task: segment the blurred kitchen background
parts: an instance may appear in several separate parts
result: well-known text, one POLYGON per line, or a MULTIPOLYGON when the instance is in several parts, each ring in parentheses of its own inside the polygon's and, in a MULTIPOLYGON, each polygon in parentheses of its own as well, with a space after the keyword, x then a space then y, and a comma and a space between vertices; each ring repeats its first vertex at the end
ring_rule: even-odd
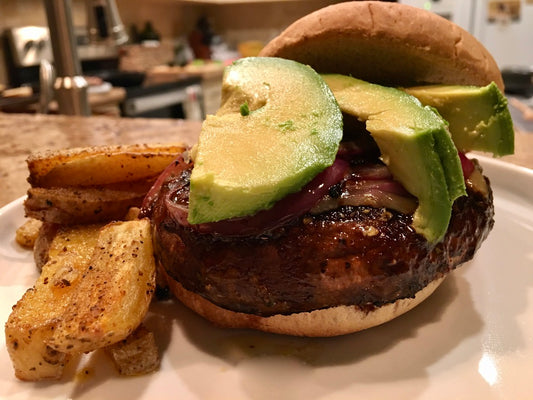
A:
MULTIPOLYGON (((75 44, 82 72, 87 82, 90 113, 130 117, 163 117, 201 119, 208 113, 214 113, 218 106, 223 67, 237 58, 257 54, 261 47, 296 19, 317 9, 341 1, 321 0, 248 0, 71 0, 70 6, 75 44)), ((51 89, 54 78, 52 48, 44 0, 0 0, 0 112, 39 112, 56 113, 60 111, 51 89)), ((400 2, 431 10, 457 23, 472 33, 490 50, 503 72, 508 92, 529 104, 533 95, 533 0, 405 0, 400 2)))

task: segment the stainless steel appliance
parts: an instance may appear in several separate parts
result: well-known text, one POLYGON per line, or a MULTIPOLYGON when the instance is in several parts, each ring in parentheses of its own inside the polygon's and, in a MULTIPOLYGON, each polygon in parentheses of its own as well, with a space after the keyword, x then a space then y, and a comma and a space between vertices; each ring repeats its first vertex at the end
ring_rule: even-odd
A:
POLYGON ((128 117, 171 118, 184 118, 198 120, 202 120, 205 115, 201 83, 201 79, 197 77, 191 77, 179 81, 159 84, 143 87, 134 87, 126 88, 127 94, 125 101, 121 105, 122 115, 128 117))
POLYGON ((87 26, 90 42, 95 43, 102 41, 111 41, 118 45, 124 44, 129 40, 124 26, 120 18, 116 4, 114 0, 86 0, 87 12, 86 10, 87 20, 87 26))
MULTIPOLYGON (((39 92, 39 72, 41 61, 47 61, 51 64, 54 60, 49 29, 44 26, 25 26, 9 28, 4 33, 4 45, 6 65, 8 74, 9 86, 13 87, 24 86, 32 86, 35 91, 39 92)), ((87 36, 85 28, 76 28, 74 32, 77 53, 80 60, 83 74, 95 69, 116 70, 118 63, 118 51, 116 47, 104 45, 88 45, 87 36)))
MULTIPOLYGON (((71 12, 71 0, 45 0, 44 3, 46 11, 54 58, 55 72, 54 82, 47 82, 41 81, 41 87, 52 86, 58 105, 59 113, 70 115, 90 115, 90 109, 88 99, 88 84, 86 80, 82 75, 81 67, 76 47, 71 12)), ((41 97, 41 102, 45 101, 47 94, 43 93, 41 97)), ((41 74, 40 77, 43 78, 49 76, 41 74)))

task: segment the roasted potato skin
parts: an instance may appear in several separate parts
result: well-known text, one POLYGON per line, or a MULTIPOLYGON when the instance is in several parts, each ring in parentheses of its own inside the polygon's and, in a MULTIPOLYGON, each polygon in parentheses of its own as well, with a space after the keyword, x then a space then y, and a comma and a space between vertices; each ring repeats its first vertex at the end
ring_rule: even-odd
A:
POLYGON ((48 262, 49 258, 49 254, 50 248, 55 237, 58 232, 61 228, 60 225, 44 222, 41 226, 33 247, 33 255, 36 267, 38 271, 41 271, 44 265, 48 262))
POLYGON ((30 188, 24 204, 26 216, 50 223, 65 225, 87 224, 117 220, 122 220, 130 208, 140 206, 148 189, 144 187, 134 191, 125 191, 102 188, 30 188))

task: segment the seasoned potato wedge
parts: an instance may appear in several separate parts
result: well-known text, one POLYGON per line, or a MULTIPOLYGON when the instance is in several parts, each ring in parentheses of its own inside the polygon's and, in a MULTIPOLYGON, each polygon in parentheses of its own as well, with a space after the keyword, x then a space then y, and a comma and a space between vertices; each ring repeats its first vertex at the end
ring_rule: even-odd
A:
POLYGON ((57 187, 107 185, 112 183, 136 181, 149 178, 155 178, 175 159, 177 155, 186 149, 182 144, 170 144, 168 145, 131 145, 79 148, 31 155, 27 161, 30 174, 28 180, 33 187, 41 187, 46 188, 57 187))
POLYGON ((149 373, 158 369, 160 362, 159 352, 155 341, 153 333, 141 324, 132 334, 125 339, 110 346, 106 347, 106 351, 110 356, 114 362, 120 374, 129 376, 149 373))
POLYGON ((61 377, 68 355, 62 352, 58 352, 45 344, 46 340, 52 336, 58 321, 66 310, 71 306, 71 297, 80 283, 83 273, 87 268, 97 242, 100 226, 89 225, 81 227, 60 228, 49 246, 49 262, 44 265, 41 274, 33 288, 29 289, 15 306, 5 326, 6 345, 15 370, 15 374, 19 379, 28 380, 57 379, 61 377))
POLYGON ((18 244, 23 247, 27 248, 32 249, 39 235, 39 232, 42 225, 42 221, 32 218, 27 218, 23 224, 16 230, 16 234, 15 239, 18 244))
POLYGON ((131 207, 139 207, 148 189, 145 184, 126 190, 118 190, 107 188, 29 188, 28 196, 24 204, 26 215, 46 222, 64 225, 84 224, 88 223, 103 222, 122 219, 127 213, 131 207))
POLYGON ((71 300, 71 306, 57 324, 56 328, 46 343, 55 350, 62 352, 87 352, 110 345, 124 339, 136 329, 142 321, 147 311, 155 289, 155 268, 149 219, 111 223, 102 228, 95 251, 79 285, 71 300))
POLYGON ((140 213, 141 213, 141 209, 138 207, 131 207, 126 214, 123 219, 124 220, 126 221, 139 219, 140 213))
POLYGON ((33 255, 36 267, 38 271, 41 271, 44 265, 48 262, 49 258, 49 251, 52 243, 58 231, 61 227, 60 225, 43 222, 38 235, 35 241, 33 249, 33 255))
POLYGON ((9 332, 9 337, 5 338, 10 340, 9 345, 12 346, 8 351, 11 357, 15 371, 15 376, 19 379, 25 381, 58 380, 62 377, 64 368, 71 356, 70 354, 62 353, 55 350, 44 344, 45 339, 49 336, 49 331, 54 328, 51 326, 41 326, 36 329, 29 329, 25 331, 18 330, 9 332))
POLYGON ((124 339, 139 326, 147 311, 155 288, 155 270, 149 220, 143 219, 102 225, 64 226, 58 227, 48 249, 48 260, 42 269, 41 274, 33 288, 29 289, 15 306, 5 326, 6 343, 17 377, 24 380, 60 379, 65 364, 71 355, 104 347, 124 339))
POLYGON ((134 145, 79 148, 31 155, 28 159, 29 176, 28 180, 31 184, 25 204, 26 215, 50 223, 65 225, 106 222, 123 218, 130 207, 140 207, 144 196, 160 174, 185 149, 184 145, 134 145))

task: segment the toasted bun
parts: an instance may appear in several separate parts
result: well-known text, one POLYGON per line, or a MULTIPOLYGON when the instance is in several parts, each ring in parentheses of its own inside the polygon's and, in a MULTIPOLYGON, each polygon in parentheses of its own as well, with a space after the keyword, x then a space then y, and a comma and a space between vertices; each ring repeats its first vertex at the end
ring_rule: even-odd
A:
POLYGON ((311 66, 320 73, 336 73, 350 75, 370 82, 400 86, 408 86, 418 84, 462 84, 482 86, 494 81, 503 91, 503 81, 498 67, 492 56, 479 41, 466 31, 453 23, 433 13, 417 8, 397 3, 370 1, 354 1, 334 5, 321 9, 296 21, 264 48, 260 55, 292 59, 311 66))
POLYGON ((374 327, 389 321, 405 313, 418 305, 433 293, 444 280, 445 276, 435 280, 416 293, 414 298, 401 299, 371 310, 364 310, 356 306, 339 306, 323 309, 286 315, 279 314, 267 317, 231 311, 220 307, 207 300, 201 296, 184 288, 179 282, 169 277, 164 268, 160 268, 161 272, 174 296, 190 309, 218 326, 229 328, 248 328, 273 333, 297 336, 316 337, 329 337, 347 334, 374 327))

